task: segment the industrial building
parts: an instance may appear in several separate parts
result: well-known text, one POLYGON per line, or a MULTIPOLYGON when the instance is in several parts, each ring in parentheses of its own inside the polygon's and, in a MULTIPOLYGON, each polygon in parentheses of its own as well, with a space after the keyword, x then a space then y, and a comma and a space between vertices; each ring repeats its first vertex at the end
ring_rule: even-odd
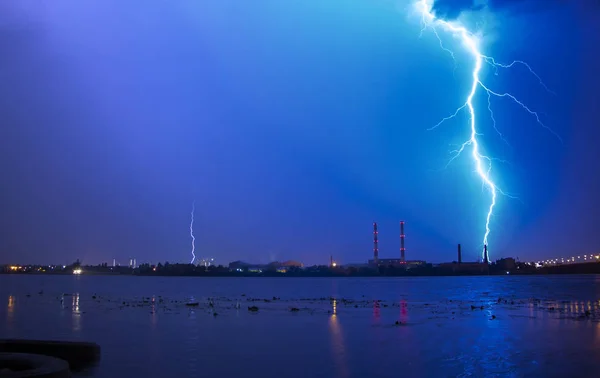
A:
POLYGON ((379 258, 378 237, 378 231, 377 222, 373 222, 373 259, 368 261, 369 266, 389 266, 410 268, 427 264, 422 260, 406 260, 405 235, 404 229, 405 225, 405 221, 400 221, 400 254, 399 258, 379 258))
POLYGON ((457 261, 449 263, 443 263, 438 265, 439 268, 443 270, 450 271, 453 273, 472 274, 480 274, 489 272, 489 267, 488 258, 487 245, 484 246, 484 262, 463 262, 462 257, 461 244, 458 244, 457 251, 457 261))

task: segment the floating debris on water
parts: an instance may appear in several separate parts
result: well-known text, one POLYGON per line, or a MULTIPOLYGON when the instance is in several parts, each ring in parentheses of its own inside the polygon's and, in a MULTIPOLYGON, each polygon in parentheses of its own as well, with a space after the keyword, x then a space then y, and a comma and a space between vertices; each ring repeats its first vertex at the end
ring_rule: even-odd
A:
POLYGON ((240 311, 243 303, 248 303, 247 310, 251 315, 266 316, 278 315, 310 316, 366 316, 386 319, 388 327, 405 325, 407 321, 406 314, 410 313, 410 324, 418 325, 424 322, 438 322, 438 319, 455 322, 478 320, 485 321, 523 318, 544 320, 551 318, 582 322, 600 322, 600 301, 566 301, 561 299, 537 298, 520 298, 508 295, 504 297, 496 295, 472 297, 462 299, 452 298, 430 299, 420 301, 408 298, 404 295, 395 300, 377 298, 358 294, 351 297, 325 296, 280 297, 276 295, 262 295, 254 297, 243 294, 227 296, 176 295, 172 297, 155 295, 111 297, 101 293, 62 293, 58 291, 35 295, 27 292, 20 294, 29 307, 36 302, 43 303, 47 301, 55 304, 60 301, 59 311, 72 311, 76 315, 105 311, 134 311, 139 310, 154 316, 162 314, 187 314, 197 307, 204 311, 195 311, 194 319, 200 319, 202 314, 207 317, 225 319, 233 312, 236 316, 244 316, 240 311), (398 311, 403 312, 397 323, 398 311))

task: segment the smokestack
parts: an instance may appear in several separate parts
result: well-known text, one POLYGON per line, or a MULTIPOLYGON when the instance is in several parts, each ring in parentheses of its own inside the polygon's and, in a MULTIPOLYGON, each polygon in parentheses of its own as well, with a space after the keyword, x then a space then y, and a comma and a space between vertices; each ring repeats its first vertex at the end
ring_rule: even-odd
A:
POLYGON ((400 221, 400 246, 401 262, 405 262, 405 243, 404 224, 405 223, 404 221, 400 221))
POLYGON ((378 264, 378 235, 377 224, 375 221, 373 224, 373 230, 374 254, 374 260, 375 264, 378 264))
POLYGON ((461 244, 458 244, 458 264, 461 264, 462 262, 461 248, 461 244))
POLYGON ((331 254, 330 257, 330 267, 333 267, 333 258, 331 254))
POLYGON ((484 263, 487 264, 489 263, 488 254, 487 245, 488 244, 484 245, 484 263))

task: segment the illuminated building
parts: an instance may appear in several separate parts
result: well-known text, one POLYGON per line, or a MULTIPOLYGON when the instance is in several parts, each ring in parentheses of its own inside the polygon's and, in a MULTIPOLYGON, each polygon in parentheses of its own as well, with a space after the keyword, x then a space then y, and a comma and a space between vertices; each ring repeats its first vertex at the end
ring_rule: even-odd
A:
POLYGON ((214 258, 204 258, 199 260, 198 266, 202 266, 207 267, 214 265, 214 258))

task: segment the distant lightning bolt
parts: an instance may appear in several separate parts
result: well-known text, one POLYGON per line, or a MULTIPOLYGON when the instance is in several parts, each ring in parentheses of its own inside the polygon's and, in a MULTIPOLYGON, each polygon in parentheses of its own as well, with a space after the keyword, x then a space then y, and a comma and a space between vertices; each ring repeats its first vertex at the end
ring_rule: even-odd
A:
POLYGON ((192 259, 190 263, 191 264, 193 264, 195 259, 196 259, 195 250, 195 237, 193 231, 194 216, 195 210, 195 200, 192 205, 191 217, 190 228, 190 235, 192 240, 191 242, 192 250, 191 248, 192 259))
MULTIPOLYGON (((427 27, 432 30, 439 42, 440 48, 449 54, 454 59, 453 51, 445 47, 438 33, 438 27, 460 39, 476 62, 472 74, 472 85, 465 102, 451 115, 442 119, 439 123, 428 129, 432 130, 438 127, 444 122, 454 118, 464 109, 468 109, 470 120, 470 138, 466 141, 456 150, 452 151, 453 155, 448 163, 449 164, 459 156, 467 147, 471 147, 472 157, 474 161, 477 173, 481 178, 484 186, 488 188, 491 194, 491 202, 488 209, 485 225, 485 232, 483 238, 483 245, 487 247, 490 230, 490 223, 496 203, 498 193, 514 198, 499 189, 491 177, 492 161, 496 159, 487 156, 482 153, 478 137, 482 135, 477 132, 475 110, 473 100, 478 88, 482 88, 488 96, 488 109, 490 113, 494 128, 501 138, 506 142, 503 136, 496 127, 496 122, 491 107, 491 96, 504 97, 510 99, 534 117, 538 124, 552 133, 560 140, 559 136, 542 122, 538 113, 532 110, 510 93, 500 93, 492 90, 483 83, 480 78, 483 63, 489 64, 497 72, 499 68, 509 69, 517 65, 524 66, 539 82, 548 92, 552 93, 539 77, 527 63, 518 60, 508 64, 497 63, 494 58, 481 53, 476 36, 460 23, 443 20, 436 17, 432 9, 434 0, 418 0, 415 5, 422 17, 422 26, 421 35, 427 27)), ((485 253, 481 252, 485 259, 485 253)))

